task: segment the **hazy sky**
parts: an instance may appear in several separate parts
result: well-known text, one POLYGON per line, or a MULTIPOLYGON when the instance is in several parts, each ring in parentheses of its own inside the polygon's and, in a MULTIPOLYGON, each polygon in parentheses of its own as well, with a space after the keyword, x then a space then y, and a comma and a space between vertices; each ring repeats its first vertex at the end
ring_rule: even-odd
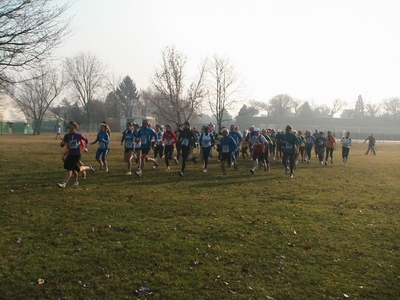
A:
POLYGON ((274 0, 201 0, 76 0, 69 13, 75 15, 72 23, 76 32, 59 51, 62 56, 70 56, 82 51, 91 51, 109 67, 109 72, 120 78, 129 74, 140 90, 149 87, 149 79, 161 62, 161 51, 167 46, 175 45, 177 49, 188 56, 187 77, 195 76, 200 60, 215 54, 228 57, 245 81, 245 98, 260 101, 267 101, 276 94, 286 93, 294 98, 328 104, 335 99, 343 99, 353 106, 360 93, 366 102, 375 102, 400 95, 400 1, 379 0, 274 0))

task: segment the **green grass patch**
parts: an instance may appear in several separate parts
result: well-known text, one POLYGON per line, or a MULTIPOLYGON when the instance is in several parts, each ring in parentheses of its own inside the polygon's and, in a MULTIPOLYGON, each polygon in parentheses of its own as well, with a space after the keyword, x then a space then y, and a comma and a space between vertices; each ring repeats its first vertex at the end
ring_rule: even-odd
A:
MULTIPOLYGON (((202 172, 201 164, 188 163, 184 178, 178 176, 179 166, 172 164, 170 172, 165 171, 164 162, 155 170, 147 164, 142 178, 125 175, 126 165, 123 161, 123 151, 116 134, 111 145, 108 173, 97 171, 74 188, 71 180, 64 191, 56 186, 65 176, 61 159, 62 149, 52 135, 30 136, 0 135, 0 223, 2 230, 0 237, 0 299, 400 299, 400 228, 399 174, 400 144, 392 143, 379 144, 377 156, 365 156, 366 144, 354 144, 347 168, 341 162, 340 151, 335 152, 334 164, 326 166, 318 165, 316 159, 310 164, 300 163, 292 180, 285 176, 281 164, 272 161, 269 173, 258 169, 253 176, 249 171, 250 161, 239 160, 239 172, 228 168, 228 178, 222 179, 219 165, 213 157, 206 174, 202 172), (138 295, 140 287, 147 287, 148 291, 138 295), (44 284, 38 284, 38 279, 44 279, 44 284)), ((95 147, 83 156, 83 162, 99 167, 94 159, 95 147)))

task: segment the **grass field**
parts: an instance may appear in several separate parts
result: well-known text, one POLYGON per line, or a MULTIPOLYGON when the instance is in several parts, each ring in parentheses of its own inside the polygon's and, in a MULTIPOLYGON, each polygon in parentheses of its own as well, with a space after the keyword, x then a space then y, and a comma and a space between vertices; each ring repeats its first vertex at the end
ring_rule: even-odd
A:
MULTIPOLYGON (((55 185, 65 176, 61 159, 62 149, 52 135, 30 136, 0 135, 0 223, 2 232, 0 243, 0 299, 391 299, 400 299, 400 187, 399 182, 400 144, 390 143, 378 144, 377 156, 365 156, 366 144, 355 144, 351 151, 348 166, 344 168, 337 150, 334 165, 300 164, 293 180, 286 177, 282 166, 273 162, 270 172, 258 170, 254 176, 249 171, 249 161, 239 160, 239 171, 228 170, 228 178, 224 179, 215 158, 211 161, 208 173, 203 173, 201 164, 189 164, 184 178, 178 176, 179 167, 173 163, 171 172, 165 171, 164 162, 155 171, 147 164, 143 177, 127 176, 119 134, 114 134, 109 157, 109 172, 91 173, 74 188, 71 180, 64 191, 55 185)), ((83 161, 98 168, 94 159, 95 149, 93 145, 88 154, 83 154, 83 161)), ((89 134, 89 139, 94 140, 94 134, 89 134)))

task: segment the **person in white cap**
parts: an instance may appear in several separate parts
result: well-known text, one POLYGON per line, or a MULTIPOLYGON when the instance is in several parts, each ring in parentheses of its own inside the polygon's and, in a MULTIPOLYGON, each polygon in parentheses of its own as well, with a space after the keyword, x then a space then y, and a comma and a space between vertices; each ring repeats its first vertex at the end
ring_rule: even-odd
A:
POLYGON ((254 135, 251 141, 252 147, 253 147, 252 152, 253 166, 250 170, 250 171, 253 175, 258 164, 264 164, 265 157, 265 153, 266 145, 268 145, 268 141, 266 139, 261 133, 259 128, 255 128, 254 131, 254 135))

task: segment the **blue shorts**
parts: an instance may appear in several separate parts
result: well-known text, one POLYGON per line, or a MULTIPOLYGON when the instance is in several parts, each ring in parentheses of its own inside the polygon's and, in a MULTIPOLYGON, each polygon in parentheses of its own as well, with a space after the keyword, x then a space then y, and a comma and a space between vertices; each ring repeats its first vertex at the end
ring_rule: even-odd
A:
POLYGON ((96 157, 96 160, 100 159, 101 156, 101 160, 104 161, 107 159, 107 155, 109 151, 109 149, 104 149, 98 148, 96 154, 95 159, 96 157))

